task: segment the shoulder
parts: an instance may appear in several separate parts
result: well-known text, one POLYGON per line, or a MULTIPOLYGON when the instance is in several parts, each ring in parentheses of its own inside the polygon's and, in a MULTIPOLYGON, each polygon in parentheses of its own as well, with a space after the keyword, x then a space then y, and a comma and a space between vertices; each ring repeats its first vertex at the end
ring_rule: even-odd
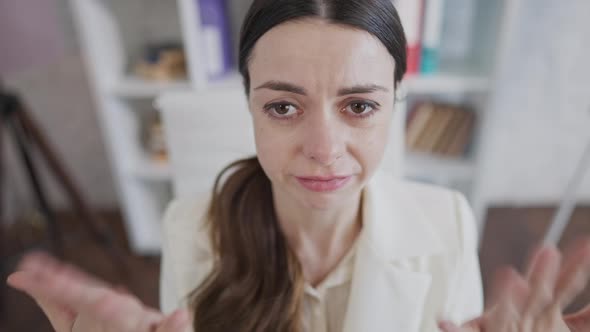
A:
POLYGON ((411 225, 405 227, 415 227, 419 231, 432 234, 449 250, 454 251, 476 250, 477 244, 477 225, 470 206, 464 194, 453 189, 406 179, 398 179, 389 175, 379 174, 376 178, 375 184, 378 188, 381 195, 385 196, 387 200, 393 200, 396 208, 404 210, 404 215, 414 220, 411 225))
POLYGON ((188 251, 191 247, 196 250, 208 250, 209 244, 207 225, 207 215, 210 199, 210 194, 200 194, 193 197, 176 199, 170 202, 164 214, 162 225, 163 238, 169 247, 185 247, 188 251))
POLYGON ((443 239, 445 243, 450 244, 456 243, 458 246, 453 249, 463 252, 477 249, 477 224, 470 205, 467 200, 464 194, 456 190, 435 185, 405 180, 402 185, 404 191, 411 194, 415 202, 425 216, 429 226, 433 228, 443 239))
POLYGON ((176 199, 170 203, 164 215, 162 227, 162 260, 166 262, 167 271, 181 293, 185 295, 192 291, 210 272, 213 262, 213 255, 209 237, 207 217, 210 195, 197 195, 193 197, 176 199))

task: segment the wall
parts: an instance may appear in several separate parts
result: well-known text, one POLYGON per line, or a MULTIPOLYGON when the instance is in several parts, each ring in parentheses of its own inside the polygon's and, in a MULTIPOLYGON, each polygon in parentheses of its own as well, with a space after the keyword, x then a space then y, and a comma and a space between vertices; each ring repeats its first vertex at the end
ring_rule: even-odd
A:
MULTIPOLYGON (((0 41, 2 48, 0 55, 0 75, 8 86, 18 92, 29 107, 31 112, 48 136, 75 179, 88 198, 92 206, 99 208, 112 208, 118 205, 115 189, 104 144, 86 75, 84 64, 78 51, 74 28, 72 24, 67 0, 5 0, 0 3, 0 41)), ((7 158, 8 180, 5 201, 10 218, 34 206, 26 179, 21 169, 21 164, 17 158, 11 144, 3 152, 7 158)), ((52 202, 59 208, 67 207, 68 203, 61 191, 60 187, 46 176, 46 182, 52 202)), ((12 142, 11 138, 7 138, 8 143, 12 142)))
POLYGON ((7 75, 18 72, 27 68, 46 65, 63 55, 64 49, 64 38, 57 19, 57 7, 54 0, 10 0, 0 2, 0 43, 2 50, 0 57, 0 73, 7 75))
MULTIPOLYGON (((553 204, 559 201, 586 145, 590 143, 590 60, 590 21, 586 18, 590 10, 590 0, 570 0, 557 2, 550 0, 523 0, 516 29, 511 36, 512 40, 507 50, 507 60, 498 74, 497 88, 492 99, 492 108, 487 120, 488 129, 481 169, 481 193, 491 204, 530 205, 553 204)), ((581 186, 579 201, 590 202, 590 168, 581 186)))

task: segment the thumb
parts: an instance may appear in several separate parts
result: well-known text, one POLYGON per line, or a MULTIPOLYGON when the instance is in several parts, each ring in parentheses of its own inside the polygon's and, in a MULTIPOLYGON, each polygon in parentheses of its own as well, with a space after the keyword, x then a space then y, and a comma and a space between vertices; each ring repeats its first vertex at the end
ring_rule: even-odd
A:
POLYGON ((460 328, 453 323, 448 321, 440 321, 438 325, 440 330, 443 332, 462 332, 460 328))
POLYGON ((26 272, 17 271, 10 275, 7 281, 8 285, 23 291, 33 298, 45 314, 53 327, 58 332, 69 331, 77 314, 74 311, 64 305, 49 300, 39 295, 27 290, 28 285, 38 282, 33 276, 26 272))
POLYGON ((190 332, 192 331, 190 315, 186 309, 179 309, 172 314, 166 317, 158 327, 156 332, 190 332))
POLYGON ((464 324, 460 327, 451 322, 447 321, 443 321, 439 322, 439 329, 444 332, 479 332, 484 330, 480 327, 482 319, 480 318, 476 318, 464 324))

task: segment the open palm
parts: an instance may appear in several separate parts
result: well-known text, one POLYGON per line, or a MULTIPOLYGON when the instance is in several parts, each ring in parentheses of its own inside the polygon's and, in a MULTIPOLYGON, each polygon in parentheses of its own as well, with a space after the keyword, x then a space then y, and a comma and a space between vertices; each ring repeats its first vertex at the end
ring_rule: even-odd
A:
POLYGON ((168 332, 181 332, 190 331, 190 319, 188 313, 184 310, 180 310, 168 316, 145 306, 134 296, 117 291, 106 283, 90 276, 72 266, 60 262, 43 253, 33 253, 24 258, 17 271, 10 276, 8 280, 9 285, 28 294, 37 302, 49 319, 56 332, 168 332))
POLYGON ((590 331, 590 306, 572 315, 562 315, 563 311, 585 288, 590 278, 590 240, 586 239, 569 248, 563 255, 555 248, 547 246, 541 248, 534 253, 524 276, 510 268, 503 269, 495 278, 491 301, 482 316, 459 327, 447 322, 440 323, 441 329, 445 332, 534 332, 575 332, 590 331))

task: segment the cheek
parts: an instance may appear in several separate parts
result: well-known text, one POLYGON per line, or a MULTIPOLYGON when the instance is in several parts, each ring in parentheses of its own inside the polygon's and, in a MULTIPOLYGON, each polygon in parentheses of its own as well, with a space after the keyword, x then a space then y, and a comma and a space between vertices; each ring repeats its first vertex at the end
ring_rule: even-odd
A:
POLYGON ((254 119, 254 132, 257 156, 264 170, 271 179, 276 177, 286 163, 288 162, 290 150, 289 143, 280 132, 277 132, 277 128, 271 126, 267 123, 263 123, 265 119, 254 119))
POLYGON ((370 171, 376 168, 383 158, 389 139, 390 123, 389 119, 384 119, 386 120, 372 127, 358 132, 355 142, 355 146, 354 150, 357 157, 362 164, 364 169, 370 171))

